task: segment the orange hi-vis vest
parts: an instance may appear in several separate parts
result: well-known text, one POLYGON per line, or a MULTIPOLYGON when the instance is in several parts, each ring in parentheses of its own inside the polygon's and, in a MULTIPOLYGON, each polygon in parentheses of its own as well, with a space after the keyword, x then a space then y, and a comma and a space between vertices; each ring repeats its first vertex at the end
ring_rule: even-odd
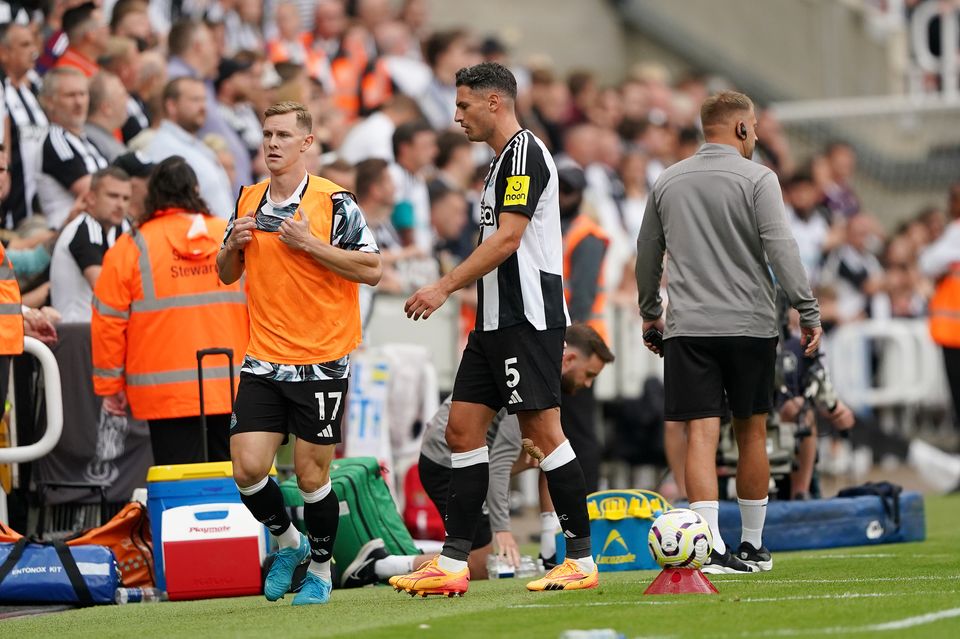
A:
MULTIPOLYGON (((200 414, 196 352, 208 348, 231 348, 234 353, 234 364, 239 368, 248 340, 248 320, 245 295, 239 282, 227 286, 219 280, 216 259, 227 222, 209 215, 200 216, 181 209, 160 210, 138 229, 120 237, 104 258, 101 274, 95 286, 91 327, 94 391, 103 397, 125 391, 134 416, 146 420, 196 416, 200 414)), ((206 414, 226 414, 231 412, 228 364, 222 360, 204 360, 204 397, 206 414)))
POLYGON ((950 348, 960 348, 960 263, 953 263, 949 271, 938 284, 928 306, 929 322, 929 328, 932 339, 938 344, 950 348))
POLYGON ((11 263, 5 254, 4 248, 0 244, 0 355, 18 355, 23 352, 24 330, 20 292, 15 273, 11 263))
MULTIPOLYGON (((582 240, 589 236, 593 236, 603 241, 605 246, 609 246, 609 238, 600 226, 586 215, 581 214, 574 219, 563 239, 564 246, 563 265, 564 292, 568 306, 572 299, 571 281, 573 266, 572 257, 575 250, 582 240)), ((606 344, 610 344, 608 331, 604 316, 606 300, 602 267, 597 276, 597 293, 592 306, 590 317, 585 322, 597 331, 606 344)))
MULTIPOLYGON (((314 48, 311 34, 303 32, 296 38, 304 51, 305 57, 303 63, 310 77, 321 82, 330 81, 330 70, 326 54, 322 51, 314 48)), ((266 48, 267 56, 271 63, 276 64, 291 61, 290 47, 287 42, 278 38, 268 42, 266 48)))
MULTIPOLYGON (((359 303, 359 285, 340 276, 322 265, 305 252, 293 249, 280 242, 278 233, 253 230, 253 239, 245 248, 244 259, 250 318, 250 338, 247 354, 269 363, 303 365, 333 361, 351 353, 361 341, 361 327, 359 303)), ((333 209, 331 194, 346 190, 328 180, 310 174, 299 208, 307 212, 311 234, 325 243, 332 242, 333 209)), ((237 217, 256 215, 265 200, 270 181, 265 181, 242 189, 237 205, 237 217)))

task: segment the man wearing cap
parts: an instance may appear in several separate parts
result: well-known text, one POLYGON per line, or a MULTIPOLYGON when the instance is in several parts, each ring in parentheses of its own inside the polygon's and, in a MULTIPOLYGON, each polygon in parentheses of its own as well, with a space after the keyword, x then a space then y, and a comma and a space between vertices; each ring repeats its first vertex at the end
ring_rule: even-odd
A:
POLYGON ((250 101, 251 93, 260 85, 252 66, 250 62, 228 58, 220 61, 217 78, 214 84, 217 98, 217 109, 220 115, 227 124, 237 135, 243 143, 251 158, 255 157, 262 142, 262 133, 260 121, 250 101))
POLYGON ((130 177, 131 197, 128 215, 133 225, 137 226, 143 221, 145 212, 145 201, 149 179, 156 165, 151 162, 140 152, 130 152, 117 157, 112 165, 121 169, 130 177))

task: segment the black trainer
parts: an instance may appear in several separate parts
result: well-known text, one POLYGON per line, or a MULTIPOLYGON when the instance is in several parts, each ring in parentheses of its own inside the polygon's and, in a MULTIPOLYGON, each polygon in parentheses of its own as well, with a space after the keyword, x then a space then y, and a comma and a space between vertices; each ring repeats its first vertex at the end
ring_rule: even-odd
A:
POLYGON ((716 550, 712 550, 709 557, 702 567, 701 572, 709 574, 730 574, 751 573, 759 571, 755 567, 747 564, 742 561, 727 548, 723 554, 718 553, 716 550))
POLYGON ((547 571, 551 570, 557 566, 557 556, 555 552, 554 554, 549 557, 545 557, 541 554, 539 555, 539 559, 542 564, 543 568, 547 571))
POLYGON ((379 579, 376 574, 375 567, 375 562, 388 557, 382 539, 376 538, 363 545, 357 556, 344 570, 341 576, 340 583, 342 588, 359 587, 377 583, 379 579))
POLYGON ((773 562, 771 554, 765 546, 761 546, 758 550, 749 542, 743 541, 738 549, 736 555, 742 562, 755 567, 760 571, 768 571, 772 570, 773 562))

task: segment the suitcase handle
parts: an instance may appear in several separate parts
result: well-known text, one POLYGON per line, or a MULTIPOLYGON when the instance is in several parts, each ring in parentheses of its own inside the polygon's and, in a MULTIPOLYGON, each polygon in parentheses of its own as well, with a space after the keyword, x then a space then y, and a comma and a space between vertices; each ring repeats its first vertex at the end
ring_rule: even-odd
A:
POLYGON ((227 357, 229 368, 229 382, 231 402, 230 406, 232 412, 235 404, 234 371, 234 351, 229 348, 209 348, 196 351, 199 392, 199 397, 203 452, 205 461, 209 460, 207 433, 207 424, 205 410, 203 383, 203 359, 208 356, 223 355, 227 357))

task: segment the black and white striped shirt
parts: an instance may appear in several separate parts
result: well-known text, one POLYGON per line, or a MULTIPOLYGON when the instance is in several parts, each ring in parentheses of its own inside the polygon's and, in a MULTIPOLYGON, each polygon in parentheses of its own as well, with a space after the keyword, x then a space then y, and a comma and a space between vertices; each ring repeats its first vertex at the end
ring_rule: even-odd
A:
POLYGON ((521 130, 511 138, 500 155, 491 162, 481 197, 481 220, 480 243, 489 238, 499 227, 501 213, 506 212, 526 215, 530 221, 521 239, 519 249, 496 268, 484 275, 478 283, 478 311, 476 329, 485 332, 528 322, 538 330, 566 327, 569 322, 563 291, 562 273, 563 269, 562 236, 560 223, 557 170, 550 153, 539 139, 528 130, 521 130))
POLYGON ((107 160, 85 135, 77 135, 56 124, 51 124, 49 132, 42 146, 41 171, 38 180, 38 193, 41 206, 50 228, 59 228, 65 220, 76 198, 70 189, 77 180, 108 166, 107 160))
POLYGON ((3 86, 4 105, 9 116, 10 128, 10 192, 3 204, 3 227, 12 228, 24 218, 33 214, 33 198, 36 191, 36 177, 43 140, 47 135, 49 124, 45 114, 36 97, 40 87, 40 78, 33 70, 26 75, 26 81, 19 86, 12 83, 9 78, 4 79, 3 86))

